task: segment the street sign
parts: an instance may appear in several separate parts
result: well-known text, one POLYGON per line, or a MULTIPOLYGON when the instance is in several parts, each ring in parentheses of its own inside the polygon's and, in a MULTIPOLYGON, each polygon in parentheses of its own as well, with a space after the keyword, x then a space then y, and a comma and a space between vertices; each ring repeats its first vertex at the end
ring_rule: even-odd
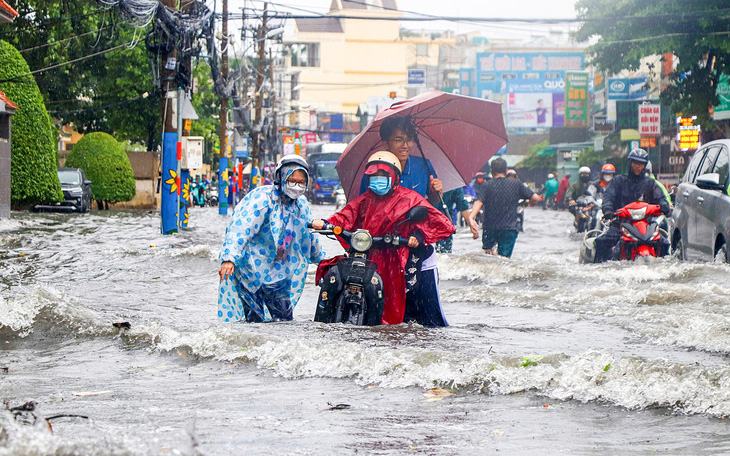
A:
POLYGON ((640 147, 643 148, 649 148, 656 147, 656 137, 641 137, 640 140, 640 147))
POLYGON ((588 128, 588 116, 589 106, 588 102, 589 82, 589 76, 587 72, 576 72, 566 71, 565 81, 565 101, 566 105, 565 112, 565 121, 564 126, 568 128, 588 128))
POLYGON ((638 106, 638 129, 641 136, 659 136, 661 132, 660 127, 661 113, 660 104, 643 104, 638 106))
POLYGON ((609 123, 606 116, 593 116, 594 131, 599 132, 613 132, 615 128, 615 124, 609 123))
POLYGON ((719 120, 730 119, 730 78, 725 74, 720 75, 720 76, 716 90, 716 93, 719 99, 719 104, 714 107, 713 116, 713 120, 719 120))
POLYGON ((409 86, 426 86, 426 69, 408 69, 408 75, 407 80, 409 86))

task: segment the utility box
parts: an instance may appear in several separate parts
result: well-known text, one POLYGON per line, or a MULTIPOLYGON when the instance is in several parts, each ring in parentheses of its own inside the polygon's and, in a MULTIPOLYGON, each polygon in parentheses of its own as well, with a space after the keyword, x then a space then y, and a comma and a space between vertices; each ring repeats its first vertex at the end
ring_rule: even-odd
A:
POLYGON ((187 136, 182 138, 182 151, 181 169, 199 169, 203 167, 203 148, 204 138, 199 136, 187 136))

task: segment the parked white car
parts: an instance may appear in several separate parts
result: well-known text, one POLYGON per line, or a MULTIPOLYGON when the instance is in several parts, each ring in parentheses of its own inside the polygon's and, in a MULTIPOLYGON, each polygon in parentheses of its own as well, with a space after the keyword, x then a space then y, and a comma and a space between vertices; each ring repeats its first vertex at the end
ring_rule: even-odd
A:
POLYGON ((674 221, 674 229, 672 235, 672 250, 679 259, 693 259, 730 262, 728 242, 730 242, 730 196, 728 192, 730 159, 730 140, 723 139, 711 142, 703 146, 695 152, 677 189, 674 211, 672 217, 674 221))

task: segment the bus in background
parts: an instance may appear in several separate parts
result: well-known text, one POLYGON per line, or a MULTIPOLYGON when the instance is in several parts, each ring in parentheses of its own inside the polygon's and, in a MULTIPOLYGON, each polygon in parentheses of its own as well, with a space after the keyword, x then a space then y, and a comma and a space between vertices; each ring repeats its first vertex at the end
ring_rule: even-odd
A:
POLYGON ((306 145, 306 158, 309 165, 311 180, 310 178, 311 186, 309 189, 309 196, 312 203, 317 204, 325 202, 334 202, 335 198, 335 192, 340 183, 339 178, 335 166, 341 155, 347 145, 346 143, 330 143, 319 142, 306 145))

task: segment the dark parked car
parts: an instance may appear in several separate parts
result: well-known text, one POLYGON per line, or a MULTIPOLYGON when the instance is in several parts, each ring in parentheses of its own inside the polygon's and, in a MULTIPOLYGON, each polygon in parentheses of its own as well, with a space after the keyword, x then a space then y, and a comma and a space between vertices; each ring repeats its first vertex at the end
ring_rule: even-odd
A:
POLYGON ((89 212, 91 205, 92 194, 91 187, 91 181, 86 179, 85 173, 80 168, 58 168, 58 177, 60 181, 64 197, 64 201, 53 205, 35 205, 34 210, 68 211, 89 212))
POLYGON ((708 143, 696 151, 690 161, 685 174, 677 189, 675 207, 672 217, 675 225, 672 235, 672 245, 674 253, 681 259, 698 259, 730 262, 729 244, 730 238, 730 197, 728 193, 730 157, 730 140, 716 140, 708 143))

